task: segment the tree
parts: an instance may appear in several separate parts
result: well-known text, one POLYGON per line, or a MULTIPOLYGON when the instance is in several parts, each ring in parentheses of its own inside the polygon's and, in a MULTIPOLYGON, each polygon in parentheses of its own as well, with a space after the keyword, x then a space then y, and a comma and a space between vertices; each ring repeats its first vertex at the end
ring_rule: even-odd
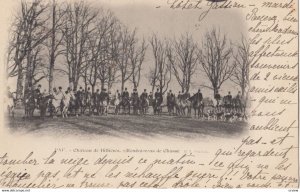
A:
POLYGON ((133 86, 137 88, 139 85, 140 80, 141 76, 141 71, 143 62, 145 57, 145 53, 147 48, 147 46, 144 39, 142 40, 141 46, 137 47, 138 42, 136 39, 134 42, 131 46, 129 52, 130 63, 131 63, 132 76, 131 80, 133 84, 133 86))
POLYGON ((86 67, 87 73, 87 78, 89 82, 92 87, 92 92, 94 92, 95 86, 99 78, 101 85, 102 89, 107 82, 108 84, 110 74, 109 72, 111 60, 110 48, 111 44, 110 32, 114 26, 118 24, 118 21, 112 13, 108 11, 102 11, 102 15, 98 15, 96 26, 96 30, 90 35, 89 35, 87 44, 89 48, 88 53, 89 56, 87 68, 86 67))
POLYGON ((28 53, 25 61, 27 62, 25 70, 26 72, 25 86, 26 88, 24 92, 25 96, 31 91, 32 91, 36 84, 40 82, 42 79, 46 78, 46 74, 44 72, 46 67, 45 64, 45 57, 43 53, 44 49, 43 51, 44 46, 40 45, 39 45, 29 52, 28 53))
POLYGON ((49 31, 46 26, 49 18, 45 14, 49 6, 42 3, 42 0, 35 0, 32 2, 21 1, 21 10, 16 16, 11 28, 11 34, 8 53, 9 55, 7 71, 9 77, 17 76, 17 88, 16 93, 17 99, 21 99, 23 96, 23 90, 32 85, 32 79, 27 79, 31 77, 32 72, 32 62, 29 62, 33 54, 31 51, 42 44, 49 35, 49 31), (24 88, 24 79, 26 83, 24 88), (23 61, 27 59, 27 62, 23 61), (24 78, 24 73, 26 75, 24 78))
POLYGON ((64 26, 63 35, 64 55, 65 55, 67 66, 67 72, 69 80, 70 85, 73 89, 77 89, 78 82, 84 71, 86 67, 85 62, 86 62, 85 57, 87 54, 89 48, 87 45, 88 38, 92 33, 96 29, 94 24, 97 18, 98 12, 82 1, 78 2, 69 3, 65 11, 65 15, 63 19, 63 28, 64 26))
POLYGON ((218 31, 214 28, 209 32, 207 32, 203 41, 201 50, 200 48, 198 54, 199 61, 205 73, 210 81, 211 86, 203 85, 202 86, 212 89, 215 95, 218 90, 219 90, 223 83, 231 77, 234 72, 236 64, 231 62, 230 58, 232 55, 232 47, 229 43, 226 36, 227 35, 221 36, 220 31, 218 31))
POLYGON ((247 89, 249 86, 249 75, 250 65, 254 59, 256 57, 250 58, 249 54, 250 50, 250 46, 246 39, 242 36, 241 42, 237 47, 237 52, 235 56, 234 54, 235 64, 235 69, 231 78, 232 82, 233 82, 240 87, 242 95, 242 97, 244 97, 247 89))
POLYGON ((51 27, 50 29, 51 33, 48 38, 46 42, 46 47, 48 48, 49 60, 49 67, 47 73, 48 73, 49 89, 49 93, 52 91, 53 87, 53 77, 55 68, 55 64, 56 60, 59 55, 63 54, 63 50, 59 48, 63 45, 62 44, 63 37, 62 33, 58 33, 63 30, 62 27, 63 22, 64 11, 59 4, 57 4, 55 0, 53 0, 51 7, 51 27))
POLYGON ((133 73, 130 62, 130 52, 131 46, 133 46, 135 38, 136 30, 131 31, 127 28, 123 26, 121 26, 116 38, 114 38, 112 43, 113 49, 113 62, 115 62, 117 69, 118 67, 118 72, 120 73, 121 85, 121 89, 123 92, 125 84, 131 77, 133 73))
POLYGON ((159 85, 160 91, 160 92, 164 94, 168 89, 169 84, 171 80, 171 67, 169 63, 168 62, 167 51, 168 47, 166 41, 162 41, 158 38, 156 34, 153 34, 149 41, 151 46, 154 59, 154 68, 151 69, 150 75, 149 79, 152 86, 152 92, 154 92, 154 88, 159 85))
POLYGON ((169 49, 167 54, 172 67, 172 71, 177 81, 181 87, 183 93, 189 92, 190 87, 193 74, 195 73, 197 64, 198 58, 196 54, 197 49, 197 45, 192 38, 190 34, 185 34, 187 35, 182 35, 179 40, 175 40, 173 44, 169 49))

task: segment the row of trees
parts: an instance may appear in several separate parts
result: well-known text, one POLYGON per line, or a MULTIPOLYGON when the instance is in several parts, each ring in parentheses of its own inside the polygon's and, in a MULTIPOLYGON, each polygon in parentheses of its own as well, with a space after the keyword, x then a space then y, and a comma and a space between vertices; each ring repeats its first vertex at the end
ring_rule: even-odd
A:
POLYGON ((192 82, 192 78, 199 66, 205 73, 211 84, 207 85, 201 85, 211 89, 215 92, 219 90, 224 82, 230 79, 240 87, 244 96, 249 83, 249 65, 251 61, 249 57, 249 46, 243 37, 240 45, 233 46, 229 40, 216 29, 207 32, 201 46, 198 45, 188 33, 175 40, 161 39, 157 34, 153 34, 149 39, 138 39, 136 29, 131 30, 122 24, 110 11, 93 7, 83 2, 63 3, 59 4, 54 0, 50 3, 46 3, 42 0, 35 0, 31 2, 22 1, 20 10, 17 14, 11 28, 11 34, 8 52, 7 71, 8 77, 17 77, 17 98, 22 98, 24 94, 43 79, 48 79, 50 92, 53 87, 54 73, 62 73, 67 76, 70 86, 76 89, 80 81, 84 82, 85 87, 91 86, 93 93, 98 84, 109 89, 116 83, 120 83, 122 91, 127 82, 131 82, 134 88, 139 86, 145 57, 147 49, 151 52, 153 64, 148 76, 153 91, 158 86, 163 94, 167 91, 172 78, 176 79, 183 92, 188 92, 192 82))

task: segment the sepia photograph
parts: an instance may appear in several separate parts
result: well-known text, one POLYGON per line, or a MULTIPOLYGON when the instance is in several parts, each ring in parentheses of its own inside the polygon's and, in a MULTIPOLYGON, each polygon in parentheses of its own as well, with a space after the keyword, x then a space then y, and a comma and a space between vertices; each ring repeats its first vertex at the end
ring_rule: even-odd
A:
POLYGON ((75 134, 79 133, 117 136, 136 135, 140 137, 163 135, 187 138, 209 136, 224 137, 243 134, 250 116, 247 109, 250 105, 249 91, 249 68, 251 62, 249 44, 245 30, 238 19, 226 25, 214 20, 213 16, 196 29, 184 23, 190 15, 179 16, 181 21, 173 22, 174 16, 170 13, 164 14, 158 6, 142 14, 140 5, 126 5, 118 7, 99 2, 77 1, 50 1, 36 0, 34 1, 20 1, 16 7, 10 25, 9 42, 6 55, 7 59, 7 75, 8 81, 6 103, 7 124, 12 132, 20 131, 26 133, 39 132, 46 134, 60 130, 61 134, 75 134), (166 20, 170 20, 169 26, 160 28, 166 20), (157 15, 154 18, 151 12, 157 15))

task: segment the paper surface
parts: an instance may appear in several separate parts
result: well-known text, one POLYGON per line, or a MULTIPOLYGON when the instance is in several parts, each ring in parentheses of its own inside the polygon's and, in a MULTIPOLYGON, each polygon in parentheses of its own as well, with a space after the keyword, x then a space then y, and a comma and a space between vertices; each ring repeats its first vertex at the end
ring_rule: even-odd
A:
MULTIPOLYGON (((1 107, 0 164, 0 188, 160 188, 297 188, 299 168, 298 163, 298 19, 298 1, 293 0, 245 1, 225 1, 219 2, 183 0, 137 1, 85 1, 94 8, 103 8, 109 10, 125 25, 131 30, 137 27, 137 39, 144 39, 148 45, 144 62, 142 76, 138 89, 139 93, 152 89, 147 76, 154 65, 152 49, 148 39, 155 33, 162 39, 170 39, 171 43, 180 39, 180 35, 190 34, 199 49, 205 53, 206 34, 214 29, 227 36, 229 45, 233 46, 233 54, 229 58, 230 62, 235 63, 236 49, 243 39, 251 46, 247 59, 251 60, 249 77, 247 119, 231 121, 210 119, 197 119, 192 109, 192 118, 166 115, 159 116, 151 114, 145 116, 135 115, 82 116, 63 119, 59 117, 55 119, 48 117, 42 120, 37 116, 32 119, 22 119, 23 110, 17 110, 15 120, 7 116, 5 103, 1 107)), ((1 5, 1 71, 3 93, 1 99, 6 95, 6 84, 15 92, 17 81, 13 78, 6 79, 7 53, 10 38, 13 32, 10 28, 16 14, 20 11, 21 1, 3 1, 1 5)), ((192 79, 191 95, 201 88, 203 95, 214 100, 213 91, 205 86, 211 86, 209 79, 206 75, 199 58, 196 62, 197 70, 192 79)), ((226 80, 219 90, 223 97, 230 90, 235 97, 240 88, 232 82, 232 77, 226 80)), ((68 87, 68 76, 56 74, 55 86, 68 87)), ((176 94, 182 89, 173 74, 169 87, 176 94)), ((127 81, 125 85, 131 90, 133 82, 127 81)), ((120 84, 114 84, 112 90, 120 89, 120 84)), ((57 63, 64 63, 64 59, 58 59, 57 63)), ((47 80, 43 87, 48 87, 47 80)))

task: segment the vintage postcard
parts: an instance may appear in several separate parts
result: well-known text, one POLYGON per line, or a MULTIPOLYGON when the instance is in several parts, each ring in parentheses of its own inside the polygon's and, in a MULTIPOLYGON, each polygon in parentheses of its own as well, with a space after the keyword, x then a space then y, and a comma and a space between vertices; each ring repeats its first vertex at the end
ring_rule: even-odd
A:
POLYGON ((299 186, 298 75, 298 0, 25 0, 5 1, 1 0, 0 25, 1 88, 0 167, 0 189, 65 188, 284 188, 293 189, 299 186))

